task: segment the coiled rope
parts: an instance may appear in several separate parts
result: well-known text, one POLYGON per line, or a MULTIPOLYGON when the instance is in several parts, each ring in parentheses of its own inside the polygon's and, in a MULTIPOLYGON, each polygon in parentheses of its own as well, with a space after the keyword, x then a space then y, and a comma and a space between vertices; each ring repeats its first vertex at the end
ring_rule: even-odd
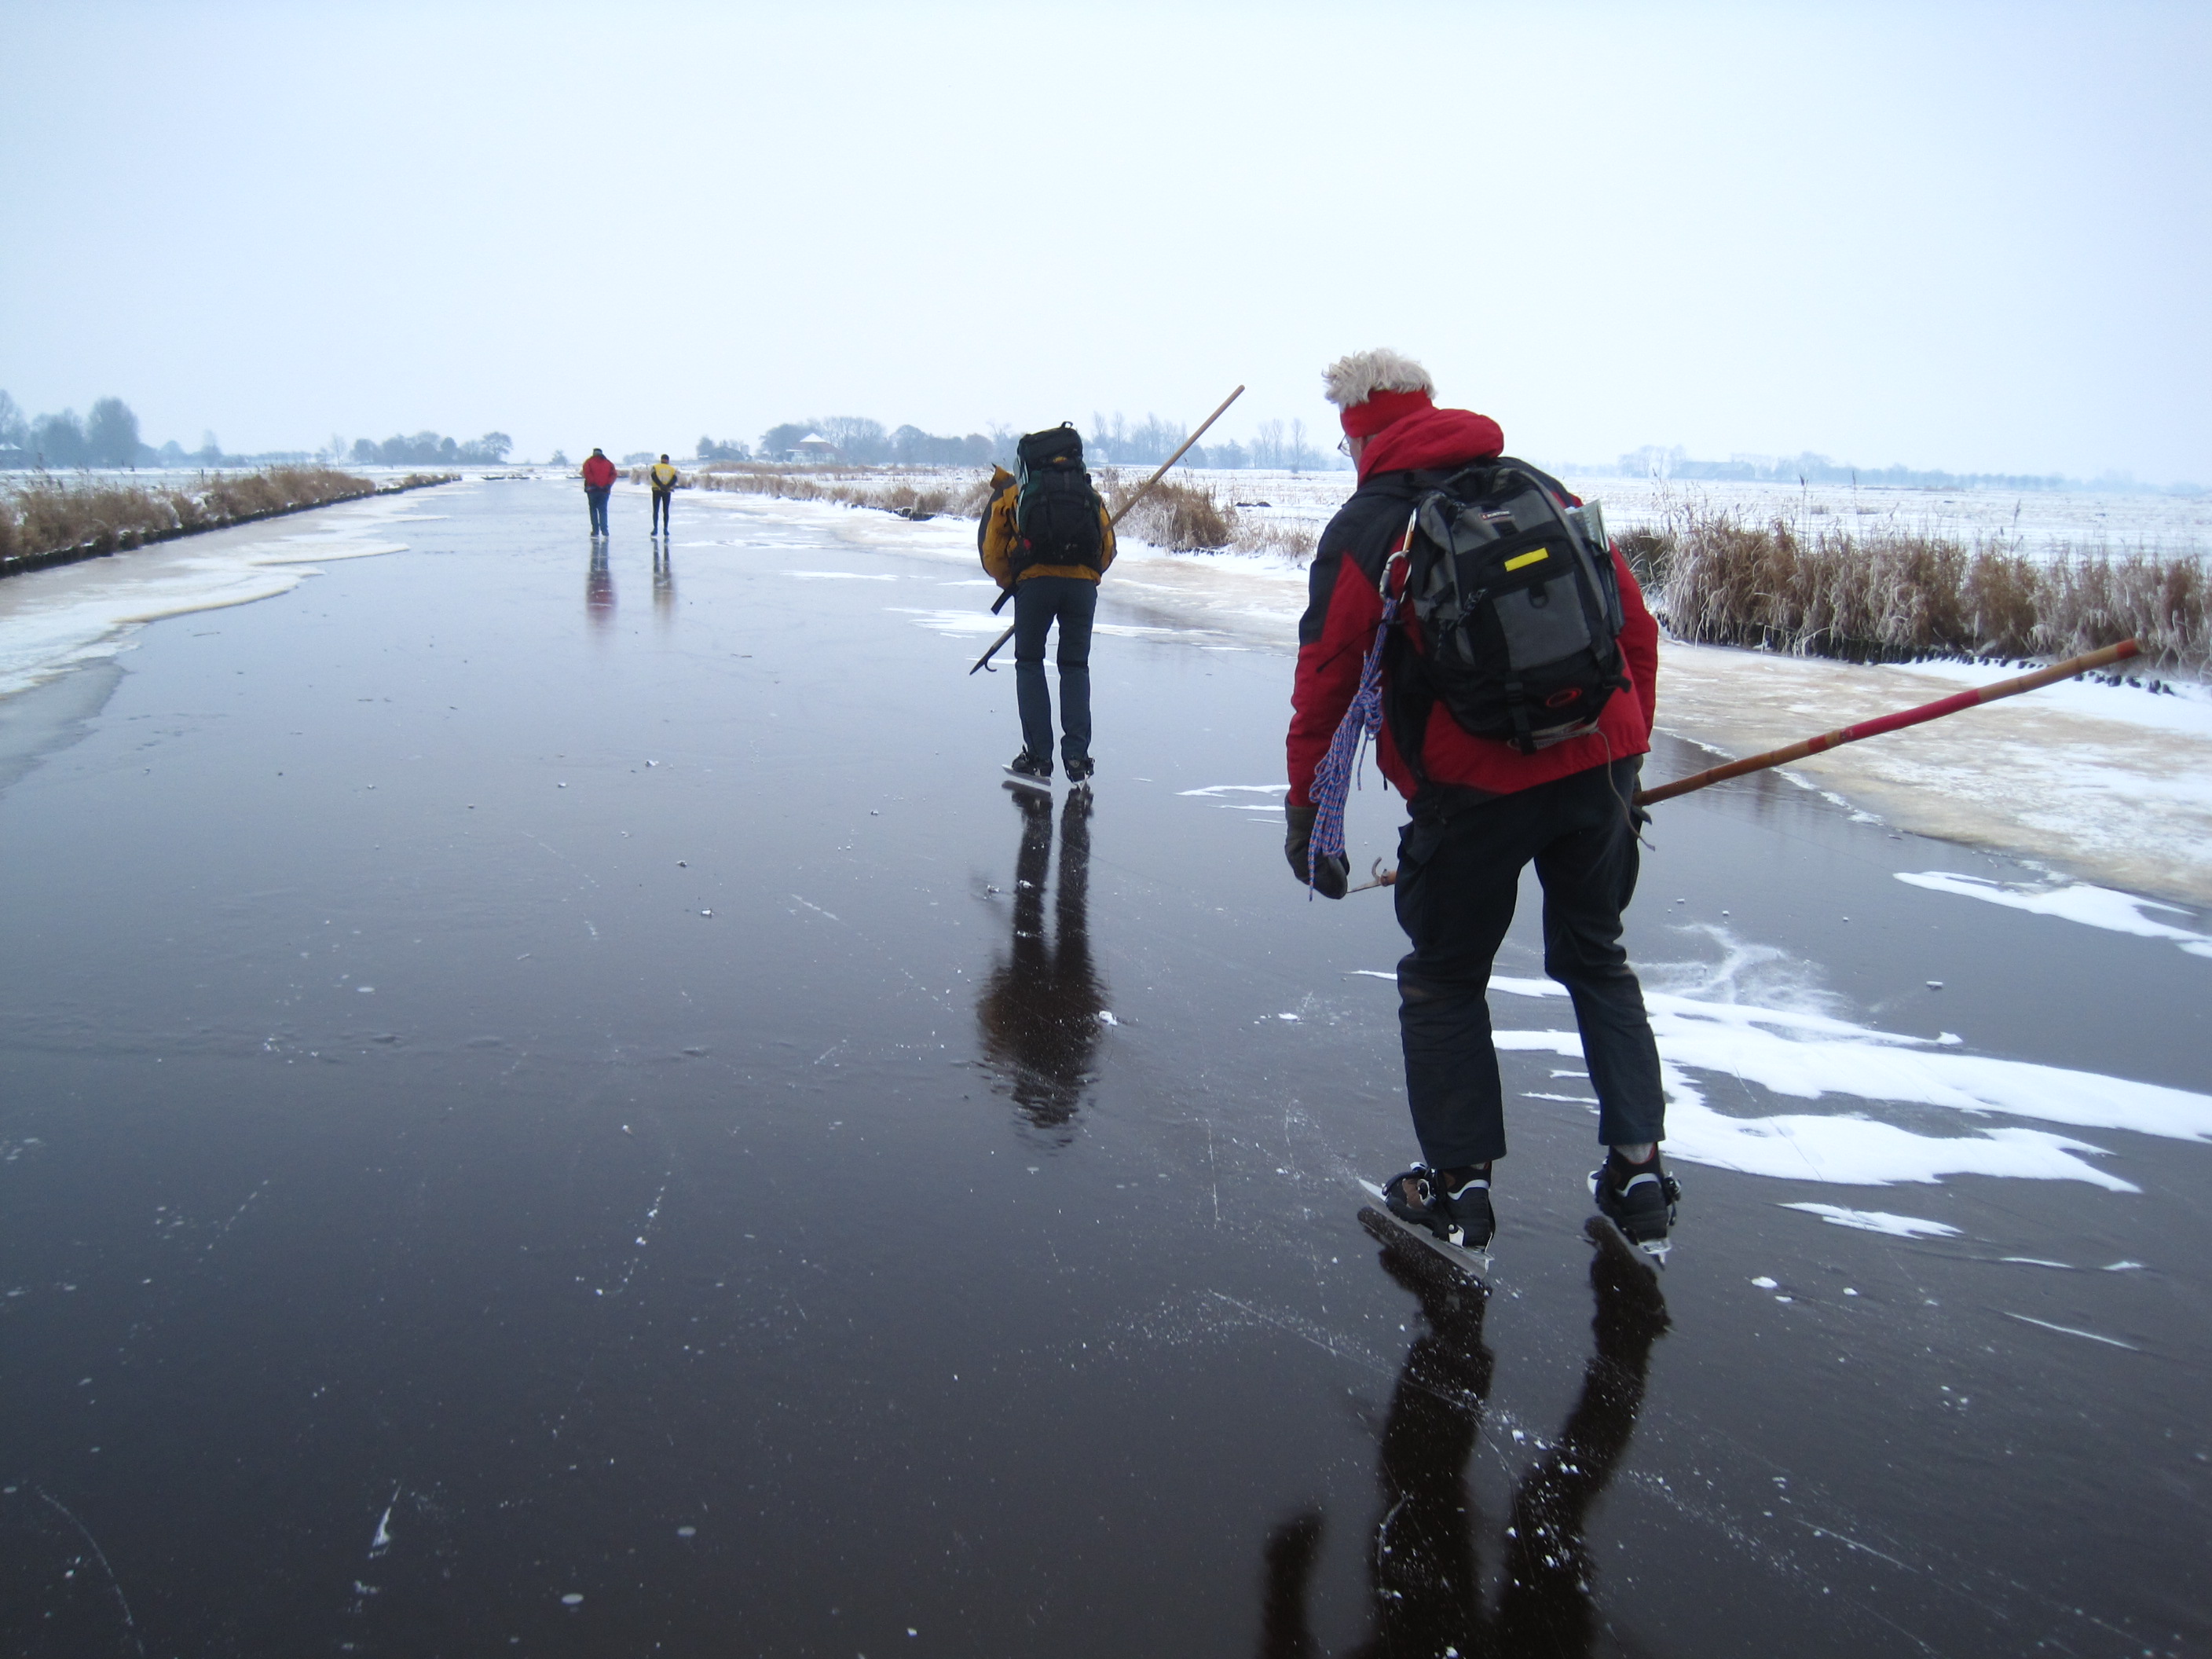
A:
POLYGON ((1380 734, 1382 720, 1382 662, 1389 633, 1399 617, 1399 598, 1389 591, 1392 566, 1406 559, 1418 517, 1409 517, 1405 536, 1384 565, 1378 586, 1382 614, 1373 641, 1364 659, 1357 690, 1315 772, 1308 793, 1317 811, 1309 842, 1308 880, 1310 900, 1317 887, 1318 871, 1322 859, 1346 856, 1345 820, 1349 793, 1358 783, 1365 746, 1380 734))

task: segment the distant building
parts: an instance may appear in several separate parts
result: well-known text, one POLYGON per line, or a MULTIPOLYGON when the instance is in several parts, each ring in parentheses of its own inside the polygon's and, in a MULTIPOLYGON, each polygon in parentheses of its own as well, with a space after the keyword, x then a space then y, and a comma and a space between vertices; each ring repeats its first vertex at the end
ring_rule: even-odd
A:
POLYGON ((836 445, 818 434, 811 434, 796 442, 787 459, 795 461, 817 463, 835 462, 841 458, 836 445))

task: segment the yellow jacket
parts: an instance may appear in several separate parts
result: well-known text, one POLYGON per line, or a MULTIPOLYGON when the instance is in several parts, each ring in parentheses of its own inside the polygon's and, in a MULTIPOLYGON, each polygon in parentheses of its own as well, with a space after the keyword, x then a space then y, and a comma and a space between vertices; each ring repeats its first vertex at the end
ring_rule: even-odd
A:
POLYGON ((1101 569, 1097 572, 1084 565, 1031 564, 1012 576, 1012 555, 1017 536, 1015 514, 1018 501, 1014 476, 1001 467, 994 467, 991 485, 992 495, 979 527, 978 543, 982 563, 988 574, 1003 588, 1012 588, 1020 580, 1036 575, 1065 576, 1097 581, 1105 568, 1110 567, 1115 554, 1115 538, 1110 519, 1102 502, 1099 511, 1103 536, 1101 569))
POLYGON ((678 469, 671 464, 664 462, 654 464, 650 470, 650 477, 653 488, 658 491, 665 491, 673 488, 678 480, 678 469))

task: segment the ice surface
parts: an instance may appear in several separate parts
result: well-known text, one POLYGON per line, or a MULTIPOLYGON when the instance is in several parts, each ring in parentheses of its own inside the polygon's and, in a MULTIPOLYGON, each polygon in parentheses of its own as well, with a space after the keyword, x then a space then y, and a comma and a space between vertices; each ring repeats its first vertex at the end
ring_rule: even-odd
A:
POLYGON ((2045 1329, 2134 1352, 2141 1352, 2135 1345, 2118 1339, 2014 1312, 2005 1310, 2007 1317, 2045 1329))

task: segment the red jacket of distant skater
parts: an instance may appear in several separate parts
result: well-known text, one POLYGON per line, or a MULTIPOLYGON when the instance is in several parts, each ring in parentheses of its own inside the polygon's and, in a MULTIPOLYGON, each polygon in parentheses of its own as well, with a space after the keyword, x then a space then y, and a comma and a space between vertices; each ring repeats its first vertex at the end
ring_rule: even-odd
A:
POLYGON ((583 463, 581 471, 583 482, 587 488, 600 489, 611 488, 617 477, 617 470, 614 463, 603 454, 594 453, 583 463))
MULTIPOLYGON (((1287 752, 1291 805, 1310 805, 1312 776, 1353 698, 1383 610, 1378 583, 1417 499, 1449 471, 1503 453, 1503 434, 1495 422, 1470 411, 1429 407, 1424 404, 1375 432, 1360 457, 1360 486, 1323 531, 1310 574, 1310 603, 1303 619, 1287 752)), ((1507 742, 1470 735, 1439 702, 1431 714, 1421 745, 1422 769, 1434 784, 1495 795, 1511 793, 1608 762, 1648 752, 1655 709, 1658 630, 1633 576, 1615 547, 1613 556, 1625 621, 1618 640, 1632 689, 1607 700, 1595 732, 1524 755, 1507 742)), ((1392 786, 1410 799, 1417 791, 1415 776, 1387 723, 1376 743, 1376 763, 1392 786)), ((1393 570, 1394 584, 1403 583, 1403 562, 1393 570)))

